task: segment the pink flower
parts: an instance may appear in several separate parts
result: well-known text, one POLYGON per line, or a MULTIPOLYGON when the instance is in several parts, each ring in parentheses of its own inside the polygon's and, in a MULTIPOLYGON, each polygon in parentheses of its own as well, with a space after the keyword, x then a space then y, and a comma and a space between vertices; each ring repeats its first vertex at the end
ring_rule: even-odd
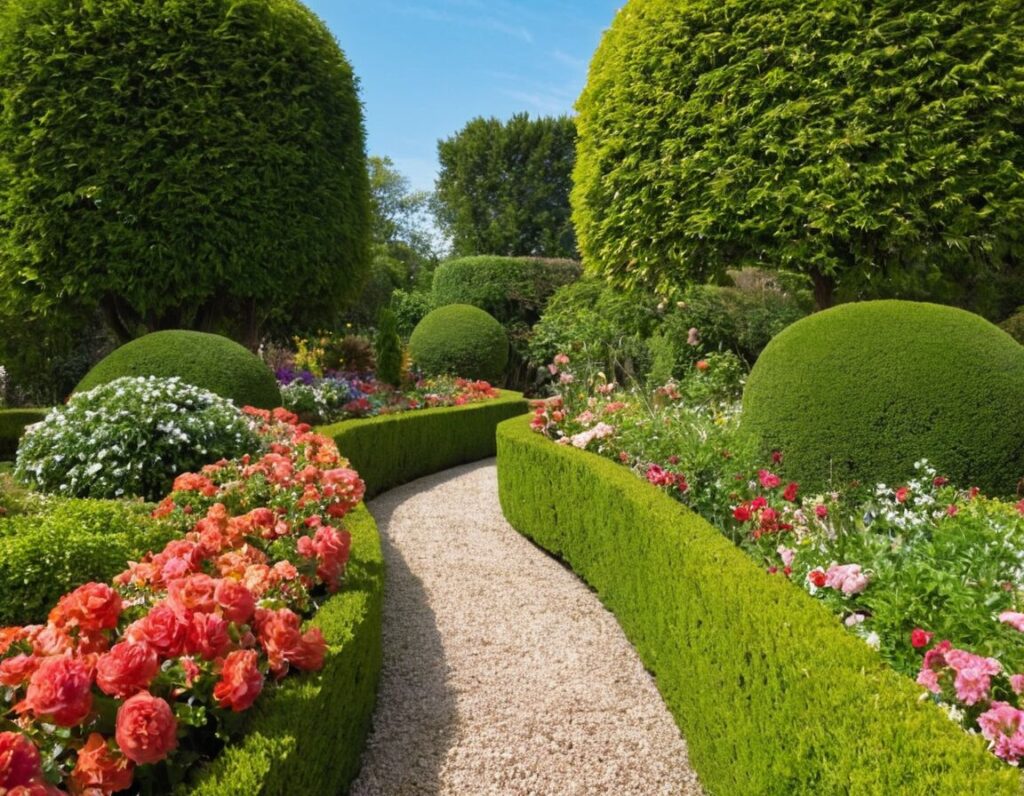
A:
POLYGON ((1019 695, 1024 693, 1024 674, 1016 674, 1009 677, 1012 690, 1019 695))
POLYGON ((895 494, 895 498, 896 502, 901 504, 905 502, 909 495, 909 489, 906 487, 901 487, 896 490, 895 494))
POLYGON ((819 504, 814 508, 815 513, 818 518, 823 519, 827 517, 829 512, 827 506, 823 504, 819 504))
POLYGON ((946 515, 950 517, 956 516, 959 512, 959 507, 955 504, 950 504, 946 510, 946 515))
POLYGON ((1001 664, 993 658, 984 658, 959 649, 951 649, 945 653, 945 661, 956 673, 954 684, 958 699, 968 705, 973 705, 987 700, 992 676, 999 674, 1002 670, 1001 664))
POLYGON ((1024 633, 1024 613, 1009 611, 1005 611, 999 615, 998 620, 1002 623, 1008 624, 1016 630, 1020 632, 1024 633))
POLYGON ((688 331, 687 344, 691 346, 695 346, 699 345, 700 341, 700 337, 699 330, 695 327, 691 327, 688 331))
POLYGON ((570 364, 570 358, 563 353, 558 353, 554 359, 554 363, 559 366, 565 366, 570 364))
POLYGON ((758 474, 760 482, 763 488, 768 489, 773 489, 778 487, 781 483, 781 479, 776 475, 767 470, 761 469, 758 474))
POLYGON ((1024 735, 1021 731, 1021 725, 1024 718, 1024 713, 1004 702, 994 702, 987 711, 979 716, 978 724, 982 734, 992 745, 994 754, 1012 764, 1016 764, 1024 751, 1024 735))
POLYGON ((863 592, 868 584, 868 578, 861 570, 860 564, 849 564, 843 565, 833 564, 826 573, 825 586, 838 590, 849 596, 863 592))
POLYGON ((778 546, 777 551, 785 567, 791 567, 795 558, 796 551, 782 546, 778 546))

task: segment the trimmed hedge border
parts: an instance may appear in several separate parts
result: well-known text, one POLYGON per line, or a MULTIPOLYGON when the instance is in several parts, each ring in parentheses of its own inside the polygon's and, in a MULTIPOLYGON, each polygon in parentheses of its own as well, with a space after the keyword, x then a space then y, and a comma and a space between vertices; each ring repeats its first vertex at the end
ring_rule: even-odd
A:
POLYGON ((525 418, 502 423, 497 433, 499 490, 502 508, 510 523, 537 544, 566 561, 599 594, 658 681, 658 687, 687 740, 692 763, 709 793, 733 796, 740 794, 1021 794, 1021 774, 990 756, 981 737, 966 734, 937 708, 919 700, 923 690, 885 665, 875 651, 844 630, 828 610, 778 576, 768 575, 707 522, 617 464, 594 454, 558 445, 531 431, 525 418))
POLYGON ((375 706, 377 685, 382 661, 381 625, 384 567, 377 525, 363 504, 345 517, 345 527, 353 534, 346 580, 341 591, 327 599, 307 625, 321 628, 329 648, 321 672, 286 680, 279 688, 268 691, 253 707, 246 733, 239 741, 226 747, 199 775, 195 783, 176 792, 193 796, 218 796, 296 794, 336 794, 345 792, 358 773, 375 706))
POLYGON ((27 408, 25 409, 8 409, 0 410, 0 459, 13 459, 15 455, 25 428, 30 425, 44 420, 50 409, 36 408, 27 408))
POLYGON ((462 464, 494 456, 496 452, 495 429, 501 421, 527 413, 530 403, 519 393, 502 389, 499 397, 460 406, 416 410, 371 418, 348 420, 318 429, 320 433, 333 438, 341 453, 360 474, 367 486, 366 498, 421 477, 462 464))

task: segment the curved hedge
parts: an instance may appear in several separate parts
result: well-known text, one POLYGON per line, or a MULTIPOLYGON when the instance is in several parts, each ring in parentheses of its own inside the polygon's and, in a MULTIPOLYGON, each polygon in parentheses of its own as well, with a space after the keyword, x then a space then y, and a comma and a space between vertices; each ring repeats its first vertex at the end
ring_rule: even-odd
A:
POLYGON ((43 421, 48 413, 48 409, 27 408, 29 409, 10 409, 0 410, 0 459, 13 458, 17 451, 18 446, 27 426, 43 421))
POLYGON ((376 524, 364 505, 347 515, 344 525, 353 536, 343 589, 325 601, 308 625, 321 628, 329 647, 321 672, 285 680, 280 687, 268 690, 253 707, 245 736, 227 747, 200 774, 195 783, 178 791, 189 796, 276 796, 280 794, 337 794, 345 791, 359 771, 364 742, 370 728, 382 658, 381 625, 384 566, 376 524))
POLYGON ((139 326, 151 330, 190 326, 215 329, 225 325, 250 339, 264 319, 310 327, 333 320, 339 305, 357 296, 369 261, 370 207, 362 109, 352 69, 327 26, 298 0, 192 0, 188 2, 32 0, 0 3, 0 150, 0 273, 36 310, 63 303, 102 307, 117 335, 129 340, 139 326))
POLYGON ((464 304, 455 304, 436 309, 427 314, 414 329, 409 341, 409 351, 413 361, 428 375, 452 375, 470 379, 483 379, 497 384, 504 374, 509 358, 509 340, 505 331, 495 318, 479 308, 464 304))
POLYGON ((576 281, 582 273, 580 264, 574 260, 527 257, 505 257, 484 255, 449 260, 439 265, 434 274, 432 290, 434 305, 438 307, 453 304, 469 304, 486 311, 503 324, 518 322, 531 326, 537 322, 549 298, 558 288, 576 281))
POLYGON ((530 405, 520 393, 502 390, 499 398, 476 402, 461 406, 418 410, 369 418, 348 420, 318 429, 320 433, 333 438, 339 449, 366 483, 366 498, 421 477, 462 464, 494 456, 496 451, 495 429, 501 421, 527 413, 530 405))
POLYGON ((877 653, 843 629, 826 609, 781 577, 768 575, 707 522, 616 463, 590 453, 559 445, 531 431, 527 419, 513 419, 498 428, 498 475, 502 508, 510 523, 539 545, 564 559, 596 592, 616 617, 647 667, 656 675, 658 687, 686 738, 691 761, 709 792, 731 796, 854 794, 913 796, 920 794, 1021 794, 1021 774, 992 757, 979 737, 966 734, 934 706, 920 701, 921 688, 884 665, 877 653))
POLYGON ((234 401, 239 407, 250 405, 264 409, 278 407, 282 401, 274 373, 254 354, 239 344, 223 336, 185 330, 168 330, 145 335, 118 348, 94 366, 79 383, 74 392, 82 392, 125 376, 180 377, 183 381, 234 401))
POLYGON ((895 483, 912 476, 914 462, 924 457, 957 484, 976 485, 996 494, 1012 494, 1024 472, 1024 349, 1007 334, 979 316, 958 309, 931 304, 897 301, 879 301, 843 305, 802 319, 773 338, 758 360, 745 387, 743 424, 761 436, 766 448, 783 451, 786 476, 812 489, 850 481, 895 483))

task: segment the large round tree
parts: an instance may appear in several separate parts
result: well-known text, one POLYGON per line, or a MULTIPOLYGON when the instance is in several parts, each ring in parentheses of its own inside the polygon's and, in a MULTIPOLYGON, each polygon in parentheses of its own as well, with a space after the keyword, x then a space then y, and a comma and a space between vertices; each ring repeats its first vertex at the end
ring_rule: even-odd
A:
POLYGON ((747 265, 803 271, 814 279, 819 306, 829 305, 836 282, 887 279, 968 279, 1018 264, 1024 235, 1024 8, 1018 0, 630 0, 616 18, 592 62, 588 85, 578 103, 579 146, 573 198, 575 223, 586 264, 619 283, 643 282, 661 288, 719 276, 726 268, 747 265))
POLYGON ((298 1, 277 0, 13 0, 0 4, 0 290, 13 309, 42 312, 58 304, 99 305, 121 338, 156 329, 186 327, 227 330, 251 342, 267 319, 310 326, 324 321, 358 291, 368 260, 369 202, 362 113, 352 69, 324 24, 298 1))

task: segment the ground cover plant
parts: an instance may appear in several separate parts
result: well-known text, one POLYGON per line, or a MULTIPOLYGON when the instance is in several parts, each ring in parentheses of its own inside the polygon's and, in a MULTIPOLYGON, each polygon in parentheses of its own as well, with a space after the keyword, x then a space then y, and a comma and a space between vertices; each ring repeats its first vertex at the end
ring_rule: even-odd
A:
POLYGON ((197 472, 181 474, 152 517, 178 531, 177 538, 132 564, 109 584, 90 582, 61 597, 44 624, 0 629, 0 681, 6 686, 0 743, 4 787, 10 793, 110 793, 134 787, 143 792, 169 792, 244 727, 243 715, 266 689, 292 671, 319 670, 327 649, 320 629, 301 630, 302 617, 314 612, 320 599, 340 587, 351 541, 340 520, 362 499, 364 485, 327 438, 312 433, 287 411, 248 410, 270 452, 214 461, 197 472))
POLYGON ((743 376, 729 359, 716 354, 697 361, 685 379, 652 389, 619 386, 600 373, 578 378, 569 357, 561 354, 549 367, 559 383, 557 396, 534 403, 533 429, 561 444, 595 452, 631 468, 637 475, 703 515, 774 575, 788 579, 833 610, 840 621, 880 653, 889 664, 925 686, 921 697, 934 699, 969 730, 982 733, 998 756, 1015 765, 1024 754, 1024 583, 1024 501, 986 496, 972 484, 957 485, 922 459, 904 480, 886 484, 845 482, 823 489, 806 489, 786 476, 785 451, 765 453, 760 440, 744 427, 739 399, 743 376))

